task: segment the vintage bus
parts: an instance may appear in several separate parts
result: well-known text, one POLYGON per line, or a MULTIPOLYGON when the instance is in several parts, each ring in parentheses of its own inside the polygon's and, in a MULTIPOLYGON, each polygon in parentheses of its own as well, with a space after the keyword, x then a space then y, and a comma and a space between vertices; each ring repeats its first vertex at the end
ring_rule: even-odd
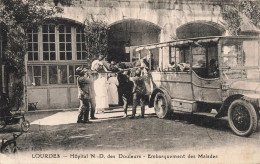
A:
MULTIPOLYGON (((219 118, 227 116, 230 127, 234 133, 240 136, 248 136, 256 130, 258 122, 260 105, 260 54, 259 56, 260 41, 259 37, 249 36, 216 36, 212 37, 194 38, 137 46, 134 53, 141 55, 143 53, 148 51, 152 56, 150 60, 158 59, 158 65, 151 72, 152 91, 149 103, 150 107, 154 107, 156 115, 160 118, 164 118, 175 112, 179 112, 204 114, 209 113, 214 109, 217 111, 214 118, 219 118)), ((149 63, 155 63, 154 61, 149 63)))

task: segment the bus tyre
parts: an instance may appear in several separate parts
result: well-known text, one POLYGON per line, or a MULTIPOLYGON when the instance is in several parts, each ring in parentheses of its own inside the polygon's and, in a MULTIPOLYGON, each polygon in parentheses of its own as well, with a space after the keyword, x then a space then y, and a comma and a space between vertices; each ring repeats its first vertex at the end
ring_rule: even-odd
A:
POLYGON ((155 97, 154 100, 154 106, 155 112, 158 118, 165 118, 170 115, 171 112, 169 99, 164 93, 160 92, 158 92, 155 97))
POLYGON ((239 99, 232 102, 228 109, 228 121, 231 128, 234 133, 240 136, 249 136, 256 130, 258 122, 257 114, 252 104, 246 101, 239 99))

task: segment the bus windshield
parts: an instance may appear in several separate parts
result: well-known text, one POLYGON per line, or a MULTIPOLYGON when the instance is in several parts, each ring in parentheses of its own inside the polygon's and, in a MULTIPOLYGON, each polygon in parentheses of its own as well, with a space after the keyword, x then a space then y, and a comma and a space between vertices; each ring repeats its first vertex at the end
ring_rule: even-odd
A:
POLYGON ((223 43, 221 47, 221 65, 223 76, 224 78, 229 79, 259 79, 259 70, 258 66, 259 58, 258 46, 258 42, 257 40, 235 41, 234 40, 223 43))

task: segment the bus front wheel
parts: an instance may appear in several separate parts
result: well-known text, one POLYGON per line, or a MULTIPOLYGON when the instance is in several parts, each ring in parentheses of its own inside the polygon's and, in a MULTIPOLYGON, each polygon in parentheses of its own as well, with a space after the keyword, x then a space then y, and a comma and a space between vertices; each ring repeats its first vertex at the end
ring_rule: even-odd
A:
POLYGON ((258 122, 257 114, 252 104, 244 100, 239 99, 234 101, 233 101, 229 107, 228 112, 228 121, 231 128, 234 133, 240 136, 248 136, 250 135, 256 130, 258 122))
POLYGON ((158 118, 165 118, 170 115, 171 112, 169 99, 164 93, 160 92, 158 92, 155 97, 154 100, 154 106, 155 112, 158 118))

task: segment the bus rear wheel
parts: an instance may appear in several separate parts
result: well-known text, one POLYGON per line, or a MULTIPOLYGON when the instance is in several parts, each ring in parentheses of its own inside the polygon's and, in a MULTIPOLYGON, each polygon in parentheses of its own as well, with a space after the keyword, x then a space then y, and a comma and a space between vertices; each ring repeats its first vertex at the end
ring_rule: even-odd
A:
POLYGON ((154 106, 155 112, 158 118, 165 118, 170 115, 171 112, 169 99, 164 93, 160 92, 158 92, 155 97, 154 100, 154 106))
POLYGON ((228 121, 231 128, 234 133, 240 136, 249 136, 256 130, 258 122, 257 114, 252 104, 244 100, 239 99, 232 102, 228 110, 228 121))

